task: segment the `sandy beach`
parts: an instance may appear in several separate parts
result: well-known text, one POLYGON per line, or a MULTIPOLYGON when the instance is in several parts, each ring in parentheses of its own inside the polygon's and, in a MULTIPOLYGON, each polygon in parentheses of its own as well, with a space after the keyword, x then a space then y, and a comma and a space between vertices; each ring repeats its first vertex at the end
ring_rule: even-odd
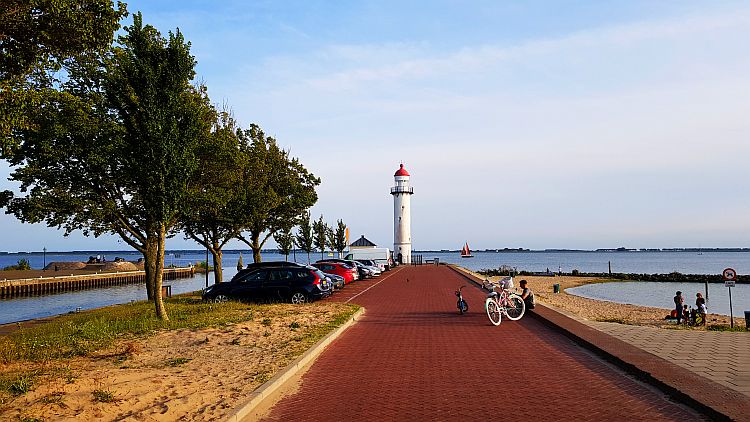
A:
POLYGON ((23 362, 11 365, 0 365, 0 376, 32 370, 39 374, 31 391, 17 397, 0 394, 0 420, 88 421, 125 419, 143 421, 186 420, 220 420, 259 386, 312 345, 310 334, 346 309, 348 305, 321 302, 302 306, 282 304, 265 307, 262 318, 218 328, 166 331, 150 337, 119 341, 113 347, 85 357, 42 363, 23 362))
MULTIPOLYGON (((594 282, 602 282, 595 279, 583 277, 562 276, 550 277, 520 276, 514 278, 517 287, 521 279, 527 280, 538 301, 542 303, 593 321, 615 322, 624 324, 650 326, 673 329, 678 328, 705 329, 701 327, 694 328, 681 326, 668 322, 664 318, 670 311, 666 309, 608 302, 586 298, 567 293, 566 289, 594 282), (553 290, 553 284, 560 284, 561 293, 555 294, 553 290)), ((731 319, 727 316, 716 314, 707 314, 707 324, 729 325, 731 319)), ((483 275, 476 273, 471 273, 481 279, 486 279, 483 275)), ((494 281, 502 277, 490 277, 494 281)))

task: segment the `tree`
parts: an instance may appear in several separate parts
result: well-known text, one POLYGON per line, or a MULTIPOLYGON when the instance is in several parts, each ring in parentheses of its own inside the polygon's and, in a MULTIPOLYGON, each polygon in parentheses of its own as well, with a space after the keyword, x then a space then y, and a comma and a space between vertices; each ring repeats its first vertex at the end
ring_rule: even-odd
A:
POLYGON ((328 245, 327 241, 329 237, 329 228, 323 219, 322 214, 319 219, 313 223, 313 229, 314 237, 313 237, 315 248, 321 252, 321 259, 325 258, 324 257, 324 253, 325 249, 328 245))
POLYGON ((339 253, 339 258, 341 258, 343 253, 347 246, 346 231, 346 226, 342 220, 338 220, 335 230, 331 229, 330 231, 329 242, 331 248, 339 253))
POLYGON ((266 136, 259 126, 251 125, 250 129, 242 132, 240 136, 242 147, 247 149, 249 159, 246 171, 248 181, 240 187, 246 191, 243 195, 248 219, 244 226, 249 235, 240 234, 236 237, 249 246, 253 251, 254 262, 261 262, 260 253, 265 242, 279 230, 297 223, 301 215, 317 201, 316 187, 321 181, 311 173, 295 158, 291 158, 288 152, 279 147, 274 138, 266 136))
POLYGON ((190 194, 180 211, 180 227, 187 237, 197 242, 212 254, 215 284, 223 281, 222 263, 223 259, 223 247, 241 232, 247 220, 247 212, 242 189, 237 188, 247 182, 243 170, 246 166, 248 157, 240 148, 236 122, 229 111, 225 110, 218 114, 210 135, 197 149, 196 155, 200 163, 190 182, 190 194))
POLYGON ((61 94, 46 101, 27 127, 13 132, 18 146, 8 160, 14 169, 10 179, 21 183, 22 196, 16 197, 9 191, 4 192, 0 201, 9 213, 26 222, 46 222, 47 226, 64 228, 66 233, 81 229, 85 235, 117 234, 128 244, 144 255, 148 297, 154 301, 158 318, 169 319, 161 295, 165 238, 175 230, 180 209, 190 192, 188 184, 198 167, 196 149, 209 133, 215 115, 203 87, 192 87, 195 62, 179 29, 165 39, 153 26, 143 25, 141 14, 135 14, 133 23, 118 40, 118 45, 110 53, 74 63, 68 70, 69 79, 59 85, 61 94))
POLYGON ((288 260, 288 256, 294 247, 295 238, 292 232, 292 228, 293 227, 289 226, 281 230, 280 230, 274 234, 274 238, 277 243, 279 247, 279 253, 285 255, 285 260, 289 261, 288 260))
POLYGON ((65 66, 65 62, 87 53, 106 51, 112 43, 114 34, 119 28, 119 21, 127 15, 125 4, 120 2, 115 6, 111 0, 3 0, 0 7, 0 143, 5 154, 14 142, 14 131, 28 128, 40 106, 60 92, 52 88, 57 81, 55 74, 65 66))
POLYGON ((244 267, 243 259, 242 257, 242 253, 240 252, 238 261, 237 266, 237 271, 239 271, 243 269, 244 267))
POLYGON ((298 247, 307 253, 308 261, 308 265, 310 262, 310 254, 313 249, 313 231, 310 219, 310 213, 305 211, 299 221, 298 231, 295 237, 298 247))

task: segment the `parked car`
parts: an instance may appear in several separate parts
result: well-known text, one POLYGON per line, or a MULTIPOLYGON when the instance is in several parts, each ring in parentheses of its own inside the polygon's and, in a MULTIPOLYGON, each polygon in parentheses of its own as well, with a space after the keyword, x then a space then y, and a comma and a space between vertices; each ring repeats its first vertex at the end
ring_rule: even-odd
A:
POLYGON ((264 268, 277 267, 300 268, 310 267, 309 266, 293 262, 283 261, 265 261, 267 262, 254 263, 250 263, 243 269, 237 272, 231 281, 235 281, 236 279, 240 279, 245 277, 249 274, 259 269, 264 268))
POLYGON ((345 285, 345 281, 344 277, 335 274, 325 273, 326 277, 328 277, 334 289, 343 289, 345 285))
POLYGON ((359 259, 355 261, 363 264, 376 270, 376 276, 380 275, 385 270, 379 266, 375 261, 366 259, 359 259))
POLYGON ((342 263, 348 265, 357 269, 360 278, 363 279, 373 277, 380 274, 379 270, 375 268, 370 268, 359 262, 352 260, 336 258, 330 258, 318 261, 319 262, 337 262, 342 263))
POLYGON ((325 273, 338 275, 344 278, 346 284, 354 281, 358 279, 358 273, 357 269, 347 264, 339 262, 325 261, 321 261, 311 264, 325 273))
POLYGON ((215 284, 205 289, 203 293, 203 299, 207 301, 222 302, 230 299, 262 301, 286 301, 297 304, 313 301, 330 295, 332 290, 331 283, 324 273, 313 267, 304 266, 303 267, 283 266, 263 266, 236 276, 229 282, 215 284))

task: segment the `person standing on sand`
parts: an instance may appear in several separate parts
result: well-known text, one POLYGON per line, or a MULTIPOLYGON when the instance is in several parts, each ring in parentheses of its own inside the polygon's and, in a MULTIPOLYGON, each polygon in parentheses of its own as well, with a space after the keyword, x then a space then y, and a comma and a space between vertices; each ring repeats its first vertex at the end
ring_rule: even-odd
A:
POLYGON ((702 319, 702 325, 706 325, 706 316, 707 312, 706 303, 705 299, 699 291, 696 295, 696 304, 697 312, 701 315, 702 319))
POLYGON ((683 305, 684 299, 681 291, 677 291, 675 296, 673 300, 674 300, 676 315, 678 325, 681 321, 683 312, 683 305))

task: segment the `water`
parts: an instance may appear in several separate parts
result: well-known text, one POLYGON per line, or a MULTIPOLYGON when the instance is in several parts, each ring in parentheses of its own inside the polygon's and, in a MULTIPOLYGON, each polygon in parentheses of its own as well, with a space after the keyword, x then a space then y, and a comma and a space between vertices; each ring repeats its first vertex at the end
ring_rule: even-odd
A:
MULTIPOLYGON (((458 252, 418 252, 425 259, 437 258, 442 262, 458 264, 472 270, 488 269, 506 265, 529 271, 561 271, 568 272, 574 269, 584 272, 608 272, 608 260, 612 263, 612 272, 639 273, 669 273, 675 271, 694 274, 719 274, 725 267, 732 267, 742 274, 750 274, 750 252, 706 252, 700 255, 694 252, 476 252, 474 258, 461 258, 458 252)), ((88 309, 146 299, 145 284, 137 284, 43 296, 0 300, 0 324, 72 312, 77 308, 88 309)), ((135 261, 142 256, 134 251, 117 251, 119 252, 31 253, 0 254, 0 268, 16 264, 19 259, 28 259, 33 269, 38 269, 54 261, 86 261, 91 256, 102 255, 108 260, 120 257, 129 261, 135 261)), ((165 265, 187 266, 206 260, 205 251, 170 251, 165 257, 165 265)), ((192 278, 169 281, 173 294, 201 290, 205 285, 205 274, 199 274, 192 278)), ((240 255, 238 251, 226 251, 223 258, 224 280, 229 280, 236 272, 236 266, 240 255)), ((665 293, 643 292, 638 297, 654 297, 655 303, 647 306, 669 307, 675 288, 667 287, 665 293)), ((747 285, 741 285, 733 293, 733 299, 737 296, 738 304, 747 299, 747 285)), ((270 252, 262 253, 263 261, 283 260, 285 256, 270 252)), ((252 252, 242 251, 244 264, 252 262, 252 252)), ((688 292, 701 288, 699 284, 691 284, 681 290, 688 292)), ((307 254, 297 253, 297 262, 307 262, 307 254)), ((661 284, 669 285, 673 283, 649 283, 652 290, 661 284)), ((320 258, 320 253, 312 253, 311 259, 316 260, 320 258)), ((209 283, 213 284, 213 273, 209 278, 209 283)), ((630 298, 629 294, 622 294, 622 298, 630 298)))
POLYGON ((740 274, 750 274, 750 252, 705 252, 700 254, 693 252, 492 252, 474 252, 474 258, 461 258, 458 252, 415 252, 425 259, 439 258, 441 262, 453 263, 472 270, 495 269, 502 265, 507 265, 522 270, 539 272, 549 270, 554 272, 561 270, 568 273, 575 269, 584 272, 608 273, 608 262, 611 262, 612 272, 625 273, 649 274, 679 272, 685 274, 720 274, 727 267, 733 268, 740 274))
MULTIPOLYGON (((670 310, 674 308, 673 298, 677 291, 683 291, 684 303, 695 308, 696 293, 699 292, 705 295, 705 285, 701 283, 655 282, 607 282, 587 285, 566 289, 566 292, 593 299, 604 300, 620 303, 662 308, 670 310)), ((729 289, 720 283, 710 283, 708 300, 707 304, 709 313, 730 315, 729 304, 729 289)), ((732 288, 732 303, 734 317, 744 317, 744 310, 750 311, 750 285, 742 284, 732 288)))

